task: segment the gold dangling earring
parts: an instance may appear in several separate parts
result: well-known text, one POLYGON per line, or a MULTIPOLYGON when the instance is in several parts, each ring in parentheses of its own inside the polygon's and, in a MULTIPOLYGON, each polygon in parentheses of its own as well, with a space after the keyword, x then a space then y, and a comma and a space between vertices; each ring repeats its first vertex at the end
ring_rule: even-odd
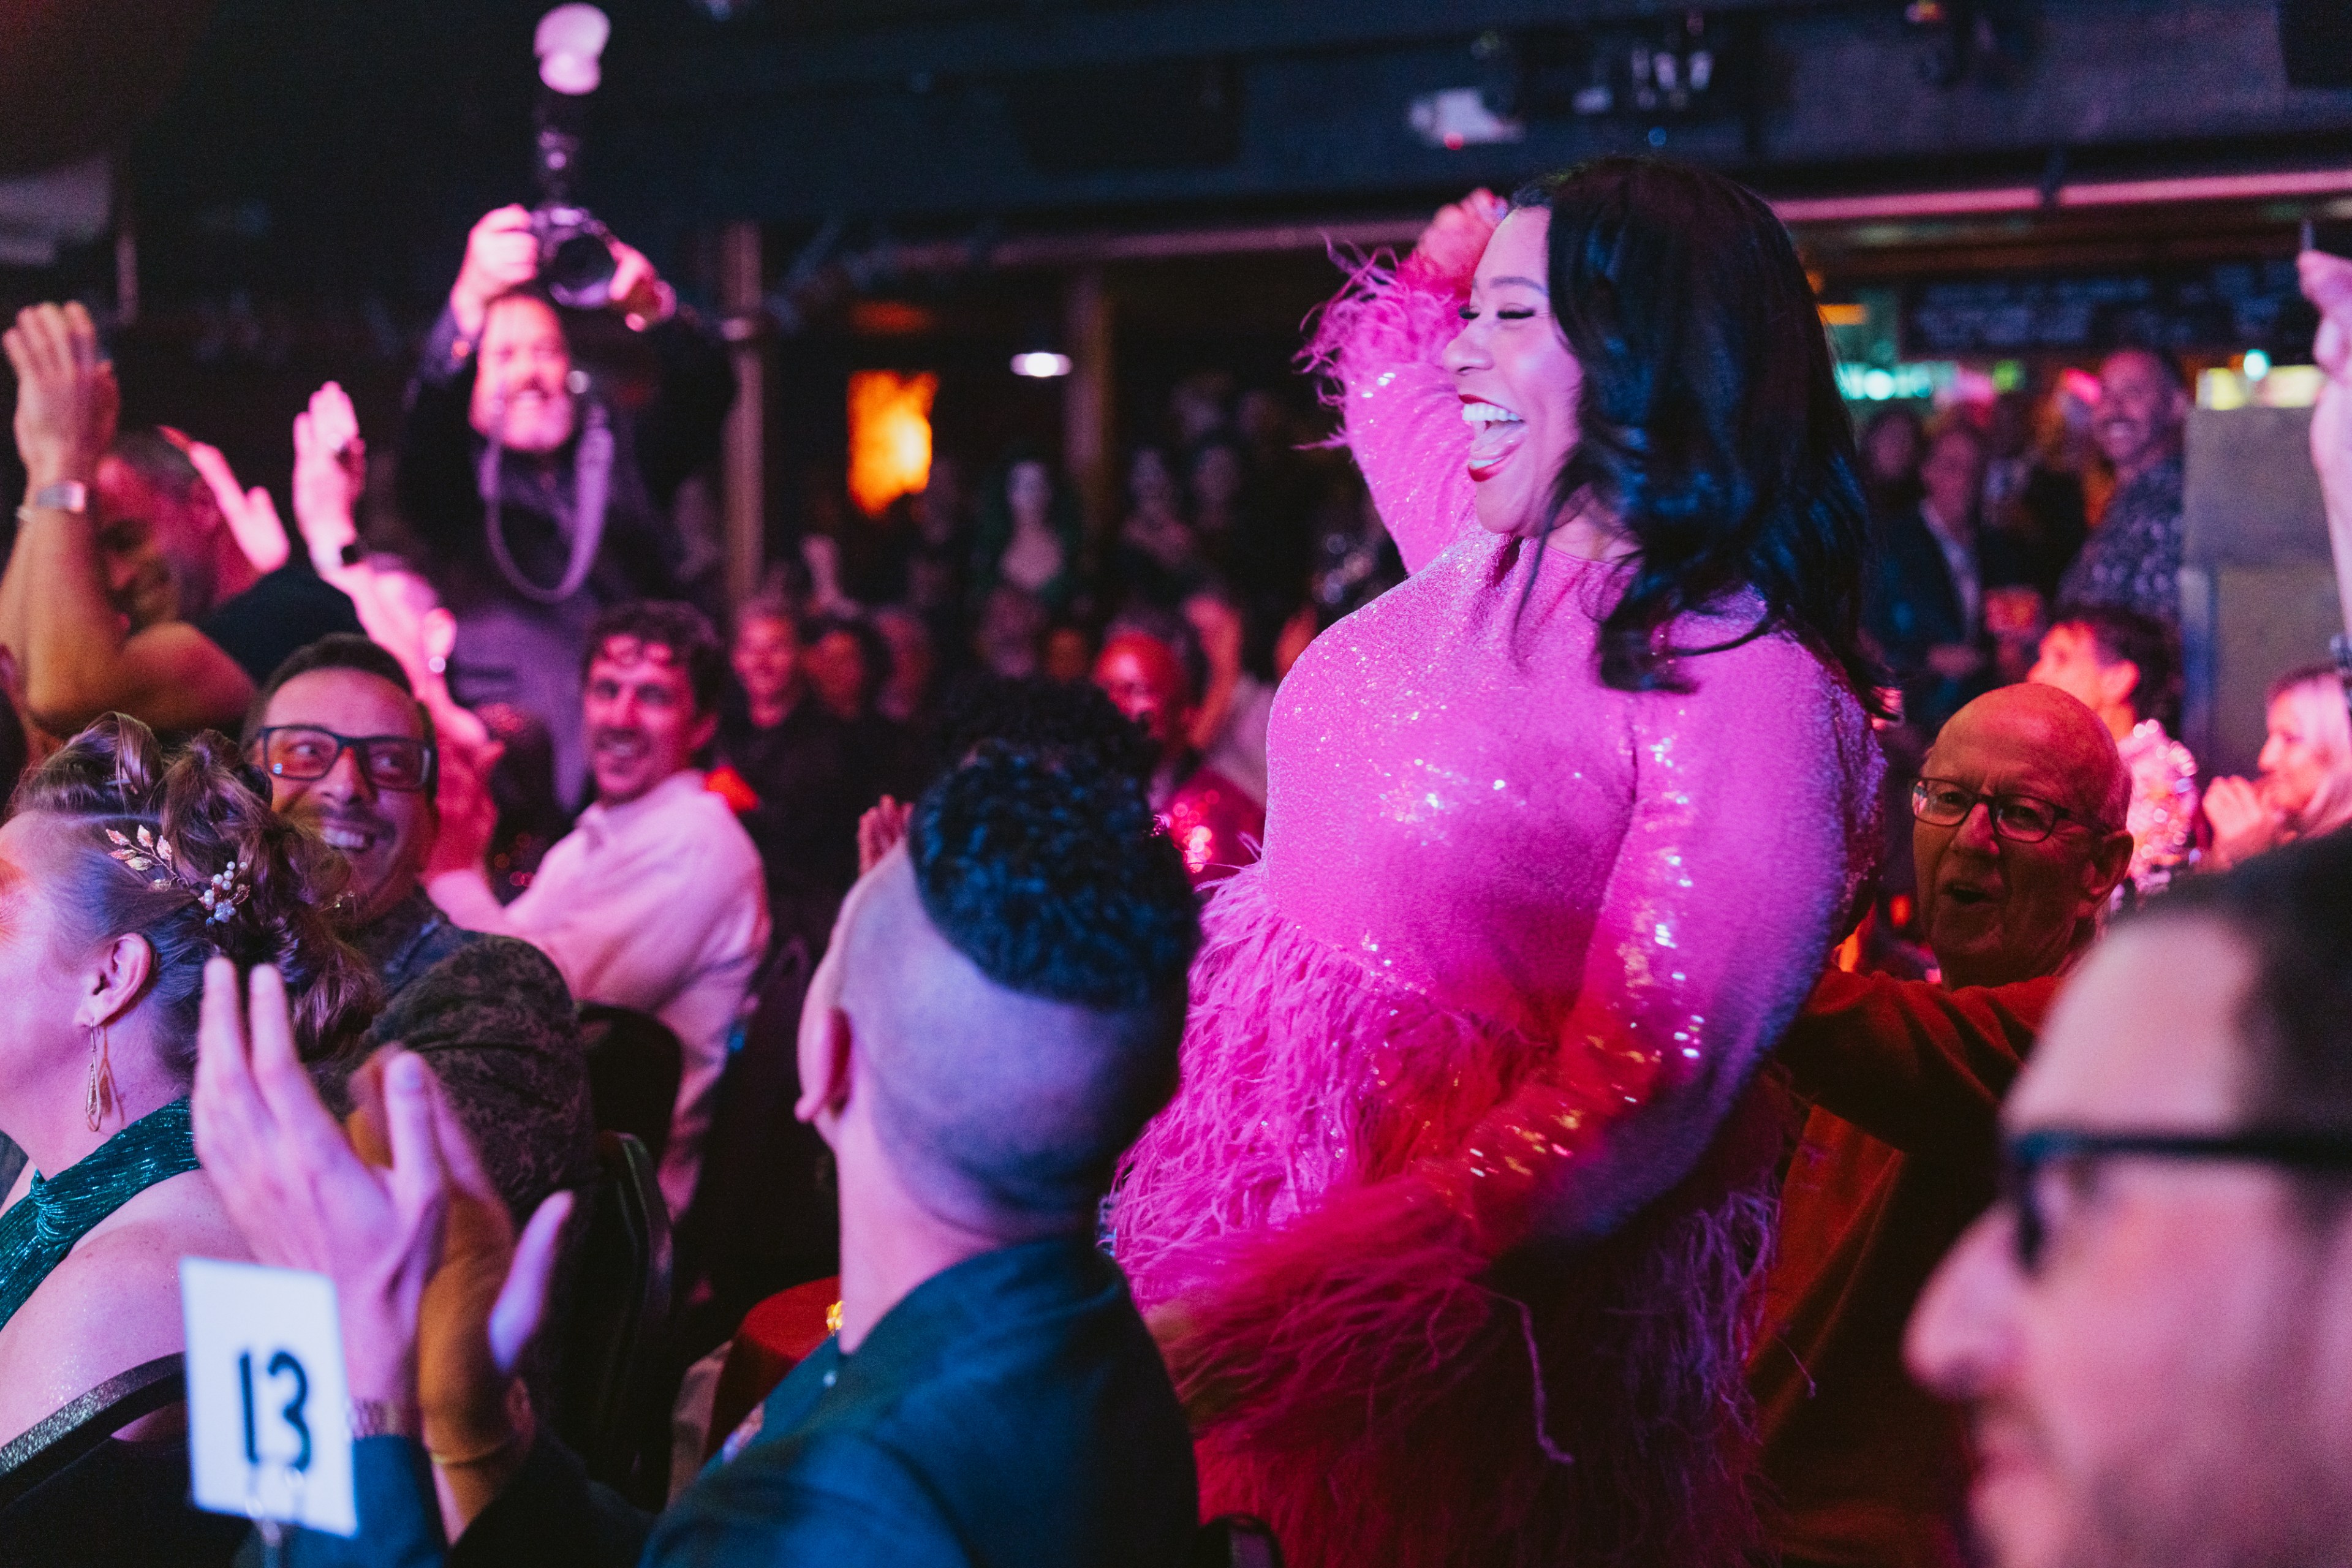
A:
POLYGON ((110 1049, 104 1024, 90 1028, 91 1059, 85 1109, 86 1124, 91 1132, 101 1130, 105 1111, 115 1096, 110 1068, 110 1049))

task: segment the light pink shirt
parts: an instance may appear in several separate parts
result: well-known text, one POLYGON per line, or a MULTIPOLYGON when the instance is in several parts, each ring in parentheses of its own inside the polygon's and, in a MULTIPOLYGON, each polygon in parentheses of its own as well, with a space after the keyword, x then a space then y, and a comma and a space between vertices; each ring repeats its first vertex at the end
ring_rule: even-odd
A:
POLYGON ((573 831, 550 849, 529 888, 509 906, 499 905, 479 869, 445 873, 431 880, 429 895, 458 925, 530 940, 555 962, 576 998, 654 1014, 679 1038, 683 1053, 680 1086, 658 1177, 673 1219, 681 1217, 692 1196, 730 1035, 743 1009, 769 936, 764 883, 756 849, 726 802, 706 789, 702 773, 689 769, 672 776, 637 800, 617 807, 596 803, 583 812, 573 831))

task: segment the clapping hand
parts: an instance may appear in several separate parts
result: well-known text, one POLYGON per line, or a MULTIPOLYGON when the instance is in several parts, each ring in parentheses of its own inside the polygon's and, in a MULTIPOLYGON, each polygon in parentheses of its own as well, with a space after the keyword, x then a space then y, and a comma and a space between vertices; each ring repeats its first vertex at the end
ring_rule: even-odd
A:
POLYGON ((192 1113, 196 1151, 235 1222, 261 1262, 325 1274, 335 1284, 352 1396, 413 1406, 412 1364, 419 1303, 440 1253, 448 1182, 436 1141, 433 1080, 420 1060, 403 1052, 383 1069, 383 1109, 392 1163, 387 1170, 363 1163, 321 1103, 296 1050, 284 985, 276 968, 262 965, 252 971, 248 1002, 231 961, 215 956, 206 966, 192 1113))
POLYGON ((240 549, 257 571, 267 574, 283 566, 291 552, 287 534, 268 490, 260 486, 244 489, 221 451, 165 426, 161 433, 181 450, 204 480, 240 549))
POLYGON ((343 548, 358 540, 354 509, 366 480, 366 451, 351 400, 338 383, 329 381, 314 392, 306 410, 297 415, 292 428, 295 456, 291 491, 295 518, 312 560, 323 573, 341 563, 343 548))
POLYGON ((85 308, 78 303, 38 304, 21 310, 0 341, 18 382, 14 433, 32 491, 64 481, 92 482, 99 461, 113 440, 121 400, 112 365, 100 359, 96 326, 85 308))
POLYGON ((2284 834, 2284 821, 2259 784, 2241 778, 2224 777, 2214 779, 2204 793, 2203 809, 2213 831, 2211 858, 2224 869, 2274 847, 2284 834))
POLYGON ((428 1415, 463 1424, 473 1437, 484 1409, 504 1407, 507 1382, 540 1317, 569 1195, 543 1203, 518 1244, 437 1082, 419 1057, 395 1049, 382 1055, 357 1082, 362 1106, 353 1128, 388 1164, 370 1164, 325 1108, 297 1053, 284 986, 275 967, 257 967, 245 998, 231 961, 216 956, 206 967, 192 1111, 197 1153, 233 1219, 261 1262, 323 1273, 335 1283, 352 1396, 415 1406, 421 1364, 428 1415))

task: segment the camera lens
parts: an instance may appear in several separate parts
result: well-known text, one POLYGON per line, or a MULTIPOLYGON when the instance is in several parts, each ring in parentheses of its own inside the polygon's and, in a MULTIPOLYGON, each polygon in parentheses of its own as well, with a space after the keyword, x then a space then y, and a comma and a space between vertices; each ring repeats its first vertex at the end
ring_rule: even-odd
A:
POLYGON ((606 287, 616 267, 609 248, 598 235, 575 232, 555 244, 546 257, 541 273, 551 292, 563 304, 576 308, 597 308, 606 302, 606 287))

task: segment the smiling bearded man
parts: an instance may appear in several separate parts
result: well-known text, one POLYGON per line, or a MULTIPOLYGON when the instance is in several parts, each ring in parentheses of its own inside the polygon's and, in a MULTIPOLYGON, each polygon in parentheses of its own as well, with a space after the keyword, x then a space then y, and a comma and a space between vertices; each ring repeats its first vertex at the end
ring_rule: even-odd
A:
POLYGON ((479 779, 451 809, 428 881, 434 901, 464 925, 525 938, 551 957, 578 998, 655 1015, 677 1036, 685 1054, 659 1178, 674 1220, 683 1215, 694 1191, 729 1040, 766 946, 769 925, 761 867, 756 849, 723 798, 709 791, 694 759, 714 737, 724 658, 715 632, 700 612, 683 603, 646 602, 604 612, 590 626, 582 715, 597 797, 570 834, 551 847, 527 891, 503 909, 491 894, 482 864, 496 814, 479 779))

